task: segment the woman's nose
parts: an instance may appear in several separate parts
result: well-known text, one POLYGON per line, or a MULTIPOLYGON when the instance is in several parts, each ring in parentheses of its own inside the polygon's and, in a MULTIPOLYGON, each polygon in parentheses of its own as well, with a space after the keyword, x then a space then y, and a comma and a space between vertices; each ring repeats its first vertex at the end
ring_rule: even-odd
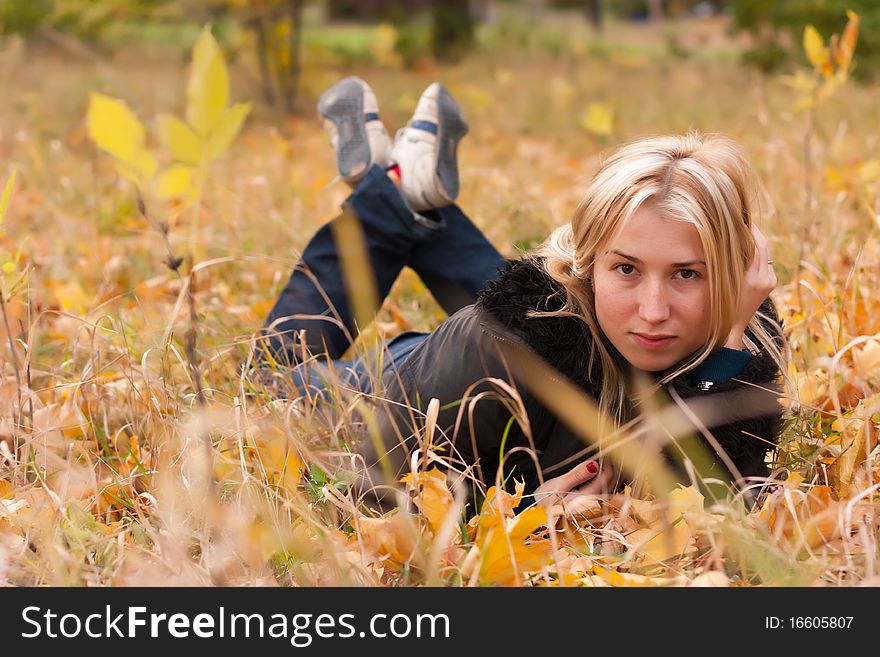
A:
POLYGON ((667 299, 667 294, 662 284, 654 283, 649 283, 644 286, 639 304, 639 316, 643 321, 651 323, 658 323, 667 320, 670 314, 670 306, 667 299))

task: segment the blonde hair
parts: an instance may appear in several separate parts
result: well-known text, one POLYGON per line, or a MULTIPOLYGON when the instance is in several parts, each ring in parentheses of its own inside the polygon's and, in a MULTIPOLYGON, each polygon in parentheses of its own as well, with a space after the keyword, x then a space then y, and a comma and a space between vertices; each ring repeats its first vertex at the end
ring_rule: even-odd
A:
MULTIPOLYGON (((593 380, 593 368, 598 363, 602 373, 599 407, 618 424, 631 420, 634 411, 622 365, 598 324, 591 283, 592 268, 603 247, 640 207, 647 205, 666 218, 688 222, 696 227, 706 256, 710 294, 711 334, 702 351, 658 380, 657 387, 696 367, 714 350, 723 345, 733 325, 742 282, 755 248, 750 226, 759 212, 758 185, 740 149, 732 140, 722 136, 693 134, 644 138, 623 146, 604 161, 568 223, 554 230, 533 255, 543 256, 543 266, 548 275, 564 288, 567 300, 561 310, 554 312, 533 312, 532 316, 575 316, 585 323, 593 336, 588 373, 593 380)), ((747 325, 755 341, 746 334, 744 344, 751 351, 765 350, 786 374, 786 356, 781 349, 784 344, 779 324, 759 311, 747 325)))

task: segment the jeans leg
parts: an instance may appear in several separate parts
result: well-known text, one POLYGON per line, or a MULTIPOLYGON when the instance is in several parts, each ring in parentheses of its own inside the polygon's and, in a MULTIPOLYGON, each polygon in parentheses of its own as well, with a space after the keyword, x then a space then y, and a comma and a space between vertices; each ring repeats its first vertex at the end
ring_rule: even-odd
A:
POLYGON ((423 332, 407 331, 385 342, 382 346, 378 347, 383 353, 370 353, 357 356, 350 360, 335 359, 330 362, 325 362, 319 359, 311 359, 307 362, 296 365, 292 370, 292 383, 301 394, 310 397, 323 396, 327 399, 326 394, 333 382, 369 395, 373 390, 373 384, 381 379, 384 374, 398 369, 414 349, 431 335, 423 332), (381 371, 377 368, 378 363, 382 365, 381 371))
MULTIPOLYGON (((265 342, 259 351, 268 348, 276 359, 291 364, 297 361, 294 334, 305 329, 305 345, 312 354, 326 353, 330 358, 339 358, 358 334, 346 292, 340 259, 333 233, 333 223, 342 220, 338 217, 319 229, 307 245, 300 260, 266 320, 263 331, 265 342)), ((409 261, 414 244, 432 237, 444 224, 414 216, 396 187, 381 168, 374 165, 346 202, 345 208, 359 218, 380 301, 386 297, 403 266, 409 261)))
POLYGON ((479 292, 487 283, 495 278, 504 264, 504 258, 456 204, 423 213, 429 220, 446 225, 428 241, 415 244, 410 253, 408 264, 419 276, 446 312, 450 314, 475 301, 479 292))

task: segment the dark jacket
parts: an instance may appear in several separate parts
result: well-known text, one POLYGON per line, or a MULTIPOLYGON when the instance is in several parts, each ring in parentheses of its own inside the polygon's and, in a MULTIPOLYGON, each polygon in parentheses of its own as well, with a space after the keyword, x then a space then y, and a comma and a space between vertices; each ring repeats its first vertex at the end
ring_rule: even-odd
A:
MULTIPOLYGON (((524 344, 585 393, 598 400, 601 381, 597 365, 591 378, 587 377, 591 335, 585 324, 575 317, 527 318, 529 310, 559 310, 565 299, 564 290, 544 272, 538 260, 528 259, 509 261, 499 275, 480 295, 477 302, 453 314, 410 354, 397 371, 385 377, 385 400, 380 406, 378 428, 395 471, 403 470, 405 456, 418 446, 425 450, 424 414, 432 397, 441 402, 432 444, 442 447, 438 454, 463 471, 471 467, 486 486, 494 484, 502 450, 506 455, 504 473, 507 483, 524 477, 528 493, 538 485, 537 467, 542 469, 546 478, 558 476, 584 459, 585 442, 539 401, 533 388, 541 383, 511 370, 508 347, 524 344), (521 403, 515 401, 501 382, 514 383, 521 403), (523 447, 530 447, 530 432, 539 466, 523 447), (463 397, 475 401, 459 413, 463 397), (407 406, 418 409, 421 414, 410 411, 407 406)), ((710 431, 744 477, 768 475, 764 461, 769 447, 777 442, 782 412, 774 393, 763 393, 770 397, 760 404, 765 414, 754 418, 754 398, 738 404, 725 398, 726 423, 710 431)), ((710 395, 747 387, 747 382, 774 389, 779 370, 774 361, 764 352, 752 356, 734 379, 707 384, 689 372, 667 383, 682 399, 710 395)), ((715 451, 699 437, 711 459, 700 470, 701 476, 732 478, 715 451)), ((773 302, 768 297, 760 309, 777 320, 773 302)), ((613 347, 606 342, 624 369, 631 367, 613 347)), ((376 459, 372 446, 366 453, 368 464, 376 459)), ((685 473, 679 462, 678 477, 687 484, 685 473)), ((675 462, 675 450, 666 449, 666 456, 675 462)))

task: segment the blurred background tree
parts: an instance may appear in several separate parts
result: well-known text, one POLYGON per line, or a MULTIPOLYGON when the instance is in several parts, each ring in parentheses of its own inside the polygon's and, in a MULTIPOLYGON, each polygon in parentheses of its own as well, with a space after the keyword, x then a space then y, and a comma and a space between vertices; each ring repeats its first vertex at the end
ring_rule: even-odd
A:
MULTIPOLYGON (((804 26, 810 22, 826 35, 841 29, 848 8, 862 16, 863 35, 856 74, 865 74, 872 59, 880 58, 880 3, 876 0, 591 0, 0 0, 0 35, 17 35, 30 45, 56 47, 81 58, 98 59, 109 56, 140 38, 162 46, 163 52, 184 54, 205 21, 215 23, 214 33, 233 63, 240 59, 240 70, 249 72, 265 103, 289 113, 297 109, 302 90, 317 71, 349 67, 361 62, 410 68, 429 60, 459 62, 474 50, 490 50, 503 57, 505 48, 518 50, 539 47, 557 54, 583 50, 583 43, 574 44, 565 28, 573 20, 587 21, 594 27, 595 41, 589 48, 603 49, 601 30, 606 21, 648 22, 728 14, 732 29, 750 35, 752 45, 745 58, 767 72, 802 60, 800 40, 804 26)), ((678 43, 670 36, 671 47, 678 43)))
POLYGON ((861 24, 858 59, 866 65, 855 68, 854 75, 864 78, 880 57, 880 3, 876 0, 776 0, 769 2, 762 0, 728 0, 729 10, 732 16, 734 28, 746 31, 754 37, 755 44, 747 55, 749 60, 767 72, 775 70, 788 63, 793 56, 802 57, 801 41, 804 28, 807 24, 812 24, 823 34, 839 33, 846 22, 847 9, 854 11, 860 16, 861 24))

